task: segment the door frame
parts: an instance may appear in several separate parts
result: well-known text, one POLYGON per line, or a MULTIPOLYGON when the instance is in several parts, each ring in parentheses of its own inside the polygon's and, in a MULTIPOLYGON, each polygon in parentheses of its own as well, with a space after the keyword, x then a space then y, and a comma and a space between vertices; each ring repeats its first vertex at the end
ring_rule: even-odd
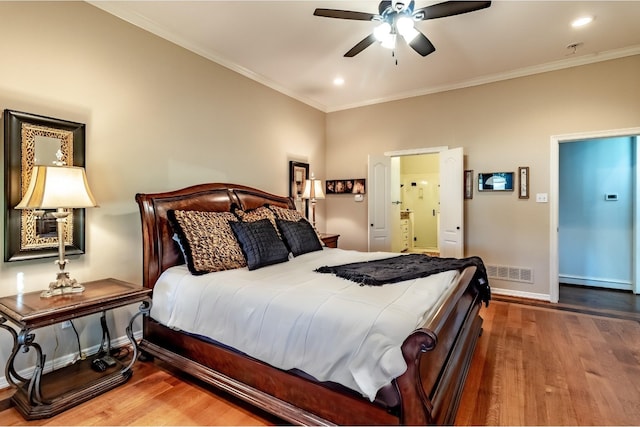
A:
MULTIPOLYGON (((423 154, 438 154, 444 151, 449 151, 449 145, 442 145, 436 147, 414 148, 409 149, 405 150, 391 151, 384 151, 383 156, 391 158, 395 157, 412 156, 417 156, 423 154)), ((393 227, 390 227, 391 236, 395 235, 394 234, 393 227)), ((397 230, 394 232, 397 233, 397 230)), ((440 230, 437 231, 440 233, 440 230)))
MULTIPOLYGON (((640 135, 640 127, 554 135, 550 136, 550 177, 549 188, 550 234, 549 238, 550 244, 549 253, 550 257, 549 268, 550 289, 549 290, 550 302, 555 303, 559 302, 559 260, 558 247, 559 213, 559 147, 561 143, 592 139, 636 136, 636 145, 640 135)), ((632 276, 634 293, 640 293, 640 232, 639 227, 633 226, 633 250, 632 261, 633 265, 632 276)), ((639 198, 640 190, 638 183, 638 165, 636 161, 634 192, 635 196, 633 218, 634 224, 640 224, 640 202, 639 198)), ((636 150, 636 160, 639 158, 636 150)))

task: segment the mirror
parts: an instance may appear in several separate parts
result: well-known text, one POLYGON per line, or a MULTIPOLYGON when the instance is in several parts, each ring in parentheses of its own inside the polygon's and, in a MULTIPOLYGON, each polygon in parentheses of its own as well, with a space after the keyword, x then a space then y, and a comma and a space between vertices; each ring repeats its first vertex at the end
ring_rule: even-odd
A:
POLYGON ((297 209, 301 212, 308 218, 309 210, 309 201, 301 198, 304 190, 304 186, 309 175, 309 164, 295 161, 290 161, 289 186, 289 196, 293 198, 297 209))
MULTIPOLYGON (((14 209, 25 193, 31 177, 31 172, 34 165, 50 165, 59 155, 67 166, 85 166, 85 124, 9 110, 4 110, 5 160, 5 234, 4 261, 13 261, 58 256, 58 240, 55 220, 37 218, 32 210, 18 210, 14 209)), ((65 239, 65 250, 67 255, 81 254, 85 251, 84 230, 84 209, 74 209, 67 219, 65 239)))

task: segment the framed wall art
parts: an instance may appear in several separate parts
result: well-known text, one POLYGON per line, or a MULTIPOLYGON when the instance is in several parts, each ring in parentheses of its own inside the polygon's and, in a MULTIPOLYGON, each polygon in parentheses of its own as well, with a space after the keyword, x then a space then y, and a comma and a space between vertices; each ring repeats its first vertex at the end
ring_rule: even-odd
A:
POLYGON ((289 161, 289 196, 293 198, 297 208, 300 212, 304 213, 307 218, 309 213, 309 201, 305 199, 301 199, 306 181, 309 177, 309 164, 295 161, 289 161))
POLYGON ((529 199, 529 167, 519 167, 518 171, 519 181, 518 189, 519 193, 519 199, 529 199))
POLYGON ((512 172, 493 172, 489 173, 478 173, 478 191, 513 191, 514 189, 513 183, 514 173, 512 172))
POLYGON ((473 197, 473 170, 465 170, 464 173, 464 199, 472 199, 473 197))
POLYGON ((366 179, 346 179, 344 180, 327 180, 325 184, 325 194, 366 194, 366 179))
MULTIPOLYGON (((58 256, 58 240, 55 219, 38 219, 32 210, 25 209, 19 210, 14 209, 25 193, 31 177, 31 173, 34 165, 51 165, 59 156, 66 166, 85 166, 85 124, 10 110, 4 110, 4 135, 5 149, 4 153, 5 205, 5 220, 4 261, 15 261, 58 256)), ((85 209, 73 209, 67 220, 65 236, 65 251, 67 255, 82 254, 85 250, 85 209)))

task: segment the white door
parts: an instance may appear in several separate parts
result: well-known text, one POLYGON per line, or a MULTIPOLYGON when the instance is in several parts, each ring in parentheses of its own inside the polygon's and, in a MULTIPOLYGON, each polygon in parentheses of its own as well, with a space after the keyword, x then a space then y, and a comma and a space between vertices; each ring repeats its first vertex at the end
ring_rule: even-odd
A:
POLYGON ((391 157, 390 160, 391 165, 390 174, 390 186, 389 190, 391 203, 389 216, 390 220, 391 248, 391 252, 399 252, 403 249, 401 228, 400 213, 402 208, 400 178, 400 157, 391 157))
POLYGON ((369 155, 368 160, 368 178, 369 184, 368 207, 369 236, 368 241, 368 249, 370 252, 391 250, 391 234, 390 230, 391 224, 391 193, 390 189, 391 177, 391 158, 383 155, 379 156, 369 155))
MULTIPOLYGON (((439 248, 441 257, 463 257, 464 253, 463 172, 463 148, 450 149, 438 149, 440 156, 440 195, 439 248)), ((400 204, 392 204, 391 173, 399 174, 399 168, 394 172, 391 166, 391 157, 369 155, 369 186, 368 207, 369 229, 369 251, 390 251, 393 234, 399 234, 399 228, 392 233, 392 216, 396 216, 399 222, 399 216, 400 204)), ((406 155, 412 155, 421 153, 410 152, 406 155)))
POLYGON ((450 150, 440 151, 440 216, 439 243, 440 257, 451 257, 460 258, 464 256, 464 232, 463 227, 464 223, 463 204, 463 148, 456 148, 450 150))

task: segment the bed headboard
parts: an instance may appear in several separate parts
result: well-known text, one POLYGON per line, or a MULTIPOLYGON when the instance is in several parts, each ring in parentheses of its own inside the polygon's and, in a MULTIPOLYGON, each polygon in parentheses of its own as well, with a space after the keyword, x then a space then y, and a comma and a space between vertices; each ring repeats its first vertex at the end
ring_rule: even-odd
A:
POLYGON ((241 185, 222 183, 209 183, 192 186, 177 190, 162 193, 136 194, 135 198, 140 210, 142 226, 143 252, 143 287, 153 288, 160 274, 169 267, 185 263, 183 257, 173 237, 173 231, 167 217, 167 212, 174 209, 208 211, 229 211, 233 202, 245 210, 253 209, 268 203, 272 205, 295 209, 295 205, 292 198, 268 193, 261 190, 241 185))

